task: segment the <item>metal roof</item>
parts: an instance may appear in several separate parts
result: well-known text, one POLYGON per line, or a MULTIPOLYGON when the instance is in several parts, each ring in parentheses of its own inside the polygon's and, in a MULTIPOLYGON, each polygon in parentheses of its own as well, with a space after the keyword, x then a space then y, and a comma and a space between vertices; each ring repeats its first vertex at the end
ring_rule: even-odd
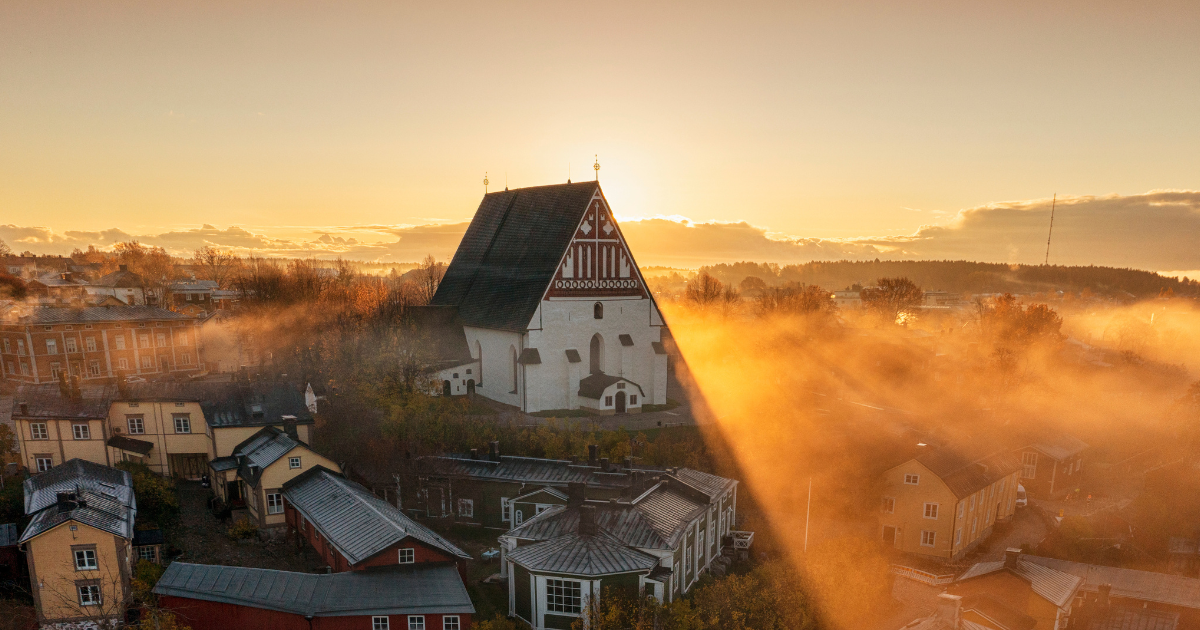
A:
POLYGON ((218 472, 237 469, 238 465, 237 458, 232 456, 226 456, 213 459, 208 463, 211 469, 218 472))
POLYGON ((1082 580, 1081 590, 1096 592, 1101 584, 1111 584, 1111 596, 1172 605, 1200 610, 1200 579, 1169 574, 1088 564, 1035 556, 1022 555, 1023 561, 1076 576, 1082 580))
POLYGON ((673 474, 674 477, 714 499, 719 497, 727 492, 737 485, 738 481, 687 468, 677 468, 673 474))
POLYGON ((283 423, 283 416, 295 416, 297 424, 313 424, 313 416, 304 399, 304 387, 286 383, 253 383, 240 385, 226 391, 226 395, 220 398, 204 400, 201 405, 206 420, 211 427, 244 427, 277 425, 283 423))
POLYGON ((578 395, 584 397, 598 400, 607 388, 616 383, 625 382, 637 387, 640 393, 645 394, 640 385, 630 380, 623 377, 610 375, 602 373, 594 373, 580 380, 579 386, 578 395))
POLYGON ((153 589, 155 594, 217 602, 313 617, 407 614, 473 614, 475 610, 456 568, 449 564, 418 564, 381 570, 354 571, 328 574, 310 574, 261 569, 173 562, 166 570, 153 589))
POLYGON ((33 518, 18 542, 23 543, 68 521, 75 521, 127 539, 133 538, 136 509, 114 499, 111 494, 86 490, 76 495, 77 500, 72 508, 65 510, 59 510, 56 505, 40 511, 33 518))
POLYGON ((1068 434, 1061 433, 1042 438, 1030 444, 1030 446, 1058 461, 1062 460, 1077 454, 1088 448, 1088 444, 1068 434))
POLYGON ((527 327, 598 187, 597 182, 582 182, 508 190, 485 195, 458 247, 430 304, 456 307, 463 323, 469 326, 521 332, 527 327))
POLYGON ((511 503, 524 502, 528 502, 527 499, 538 494, 547 494, 554 498, 563 501, 568 501, 568 495, 550 486, 544 486, 546 487, 541 487, 518 497, 511 499, 511 503))
POLYGON ((106 444, 111 447, 130 452, 137 453, 144 456, 148 454, 154 447, 154 443, 148 441, 135 439, 119 435, 115 435, 107 440, 106 444))
POLYGON ((107 418, 109 406, 116 390, 110 386, 95 386, 91 385, 81 388, 81 396, 77 398, 64 396, 58 383, 43 385, 22 385, 18 387, 11 398, 10 409, 11 416, 15 418, 58 418, 103 419, 107 418), (20 413, 21 403, 27 404, 27 413, 20 413))
POLYGON ((1028 561, 1029 556, 1022 555, 1015 568, 1007 569, 1003 560, 975 564, 955 581, 959 582, 1006 570, 1029 582, 1033 592, 1060 608, 1065 607, 1073 598, 1083 581, 1080 577, 1028 561))
POLYGON ((659 560, 653 556, 628 547, 609 533, 602 530, 593 535, 581 535, 577 533, 570 533, 547 541, 521 546, 507 554, 507 559, 531 571, 544 572, 582 576, 596 576, 643 571, 648 572, 659 564, 659 560))
POLYGON ((17 321, 21 324, 63 324, 126 321, 192 320, 196 318, 153 306, 143 306, 127 305, 123 306, 67 307, 34 307, 17 321))
POLYGON ((353 565, 373 556, 406 538, 410 538, 459 558, 470 559, 471 556, 428 528, 416 522, 360 485, 326 469, 318 466, 284 484, 284 494, 290 504, 296 509, 353 565))
POLYGON ((241 458, 239 465, 239 477, 244 478, 251 487, 257 487, 260 476, 266 468, 286 455, 302 443, 272 426, 267 425, 235 447, 232 454, 236 458, 241 458))
POLYGON ((30 477, 23 482, 25 515, 29 515, 57 504, 58 493, 65 492, 91 491, 111 496, 116 501, 129 507, 137 507, 132 485, 131 473, 81 459, 75 458, 56 466, 45 472, 30 477))

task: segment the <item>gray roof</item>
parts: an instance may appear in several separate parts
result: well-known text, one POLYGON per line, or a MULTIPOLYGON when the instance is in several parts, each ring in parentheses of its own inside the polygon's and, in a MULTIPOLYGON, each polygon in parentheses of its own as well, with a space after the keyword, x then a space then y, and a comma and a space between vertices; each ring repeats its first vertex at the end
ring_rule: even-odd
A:
POLYGON ((393 506, 377 497, 364 487, 322 467, 315 467, 284 484, 284 494, 290 504, 296 509, 353 565, 370 558, 408 537, 455 557, 467 559, 471 556, 428 528, 414 521, 393 506))
POLYGON ((124 269, 120 269, 99 278, 92 283, 92 286, 105 287, 128 288, 143 288, 146 284, 145 280, 137 273, 124 269))
POLYGON ((1131 608, 1114 606, 1105 614, 1098 619, 1094 619, 1087 625, 1085 630, 1176 630, 1179 626, 1181 615, 1177 612, 1137 608, 1131 608))
POLYGON ((593 535, 581 535, 577 533, 570 533, 547 541, 521 546, 507 554, 507 559, 531 571, 582 576, 598 576, 634 572, 649 571, 660 563, 655 557, 627 546, 606 531, 600 531, 593 535))
POLYGON ((444 364, 439 367, 449 367, 469 363, 472 359, 462 322, 458 316, 457 309, 452 306, 431 306, 410 307, 405 316, 412 324, 420 346, 427 355, 421 359, 444 364))
POLYGON ((430 304, 456 307, 463 323, 469 326, 522 332, 527 326, 556 271, 557 266, 598 187, 595 181, 501 191, 485 195, 430 304))
POLYGON ((153 589, 156 594, 224 603, 313 617, 407 614, 474 614, 474 607, 454 565, 419 564, 382 570, 355 571, 327 574, 311 574, 259 569, 174 562, 166 570, 153 589))
POLYGON ((25 514, 29 515, 55 505, 59 492, 75 492, 82 490, 111 495, 117 502, 130 507, 136 507, 131 475, 127 472, 81 459, 75 458, 56 466, 45 472, 30 477, 23 482, 25 514))
POLYGON ((981 457, 976 456, 954 447, 945 446, 939 447, 930 446, 922 449, 915 459, 940 478, 958 499, 964 498, 1019 470, 1020 462, 1013 454, 1006 452, 994 452, 981 457))
POLYGON ((1088 448, 1088 444, 1068 434, 1062 433, 1053 435, 1031 442, 1030 446, 1059 461, 1078 454, 1088 448))
POLYGON ((144 456, 148 454, 154 447, 154 443, 148 441, 131 438, 119 435, 114 435, 107 440, 106 444, 111 447, 130 452, 137 453, 144 456))
POLYGON ((218 472, 237 469, 238 465, 237 458, 233 456, 227 456, 223 457, 219 457, 209 461, 209 465, 211 469, 218 472))
POLYGON ((1007 570, 1029 582, 1033 592, 1060 608, 1068 605, 1083 582, 1080 577, 1028 561, 1029 556, 1022 555, 1014 569, 1006 569, 1004 561, 985 562, 975 564, 957 579, 958 582, 1007 570))
POLYGON ((1112 584, 1111 596, 1165 604, 1200 610, 1200 579, 1169 574, 1088 564, 1035 556, 1023 555, 1022 561, 1075 576, 1082 580, 1081 590, 1095 592, 1101 584, 1112 584))
POLYGON ((244 457, 239 468, 239 476, 246 480, 251 487, 257 487, 259 478, 263 470, 286 455, 302 443, 294 439, 286 433, 270 426, 261 429, 234 448, 232 455, 236 457, 244 457))
POLYGON ((208 280, 190 280, 188 281, 181 281, 172 283, 169 287, 171 291, 180 292, 197 292, 212 291, 219 288, 218 282, 208 280))
POLYGON ((277 425, 283 423, 283 416, 295 416, 297 424, 311 424, 314 418, 307 406, 304 396, 304 387, 287 383, 252 383, 226 387, 223 397, 204 400, 201 405, 206 420, 211 427, 243 427, 277 425))
POLYGON ((143 306, 127 305, 125 306, 100 306, 76 308, 72 307, 37 307, 30 309, 28 314, 19 318, 20 324, 64 324, 123 321, 195 320, 194 318, 154 306, 143 306))
POLYGON ((639 393, 645 394, 640 385, 630 380, 623 377, 610 375, 602 373, 595 373, 581 379, 579 385, 578 395, 588 398, 595 399, 599 399, 607 388, 615 383, 624 382, 628 383, 638 388, 639 393))
POLYGON ((130 540, 134 534, 134 524, 136 516, 136 509, 120 500, 115 500, 111 494, 87 490, 77 495, 77 501, 71 509, 60 511, 55 505, 36 513, 18 542, 23 543, 64 523, 71 521, 82 523, 130 540))
POLYGON ((46 384, 44 385, 21 385, 13 394, 9 407, 11 416, 21 418, 58 418, 107 419, 109 407, 115 393, 115 388, 107 386, 88 386, 81 388, 81 398, 64 397, 58 384, 46 384), (21 402, 27 405, 28 414, 19 413, 21 402))

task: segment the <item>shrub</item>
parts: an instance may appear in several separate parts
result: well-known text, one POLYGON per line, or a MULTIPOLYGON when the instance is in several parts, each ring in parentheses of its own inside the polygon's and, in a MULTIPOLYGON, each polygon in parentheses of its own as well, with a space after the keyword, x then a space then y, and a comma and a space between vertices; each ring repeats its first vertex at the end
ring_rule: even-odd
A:
POLYGON ((244 517, 238 519, 228 530, 229 536, 235 540, 241 540, 254 538, 258 533, 258 527, 252 521, 244 517))

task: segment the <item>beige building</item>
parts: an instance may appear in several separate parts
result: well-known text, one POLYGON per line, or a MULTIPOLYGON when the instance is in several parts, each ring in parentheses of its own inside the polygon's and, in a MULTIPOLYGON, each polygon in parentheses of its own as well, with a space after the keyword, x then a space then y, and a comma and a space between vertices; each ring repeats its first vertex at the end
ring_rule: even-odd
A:
POLYGON ((218 496, 232 506, 246 509, 250 519, 260 528, 286 528, 282 491, 283 484, 317 465, 341 474, 339 465, 312 450, 300 440, 293 425, 289 424, 285 432, 270 426, 264 427, 235 448, 230 456, 214 459, 211 464, 213 475, 213 486, 218 496))
POLYGON ((79 459, 74 459, 24 481, 25 512, 33 518, 18 542, 26 554, 38 622, 44 625, 72 623, 108 627, 124 621, 133 563, 132 548, 136 507, 130 475, 125 472, 79 459))
POLYGON ((34 472, 43 472, 72 459, 81 459, 104 465, 115 464, 105 443, 107 436, 106 424, 110 399, 102 392, 91 391, 78 395, 64 394, 57 385, 21 387, 12 398, 12 420, 18 440, 22 465, 34 472))
POLYGON ((1009 453, 1002 452, 979 456, 968 455, 965 451, 946 446, 919 445, 913 457, 883 472, 880 511, 880 533, 884 542, 904 552, 955 561, 989 536, 996 523, 1011 518, 1015 510, 1016 487, 1020 477, 1020 462, 1009 453))

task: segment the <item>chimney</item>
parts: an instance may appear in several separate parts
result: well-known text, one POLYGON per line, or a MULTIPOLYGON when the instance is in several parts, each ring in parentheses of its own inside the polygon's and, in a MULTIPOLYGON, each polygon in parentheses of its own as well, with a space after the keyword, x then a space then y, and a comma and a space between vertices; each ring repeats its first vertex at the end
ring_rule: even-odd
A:
POLYGON ((290 415, 282 415, 284 431, 290 438, 296 441, 299 441, 297 427, 296 416, 290 415))
POLYGON ((478 460, 479 458, 478 448, 473 448, 471 449, 470 450, 470 459, 473 460, 478 460))
POLYGON ((582 536, 591 536, 596 534, 595 507, 590 505, 584 505, 579 508, 579 523, 578 534, 582 536))
POLYGON ((624 459, 624 465, 626 470, 632 470, 633 466, 633 456, 626 456, 624 459))
POLYGON ((942 593, 938 595, 937 606, 935 617, 940 620, 947 626, 951 628, 960 628, 962 597, 957 595, 952 595, 948 593, 942 593))
POLYGON ((1005 551, 1004 567, 1010 569, 1015 569, 1022 553, 1021 549, 1017 548, 1008 548, 1005 551))
POLYGON ((499 441, 491 441, 489 447, 490 445, 490 460, 496 462, 500 462, 501 460, 499 445, 499 441))
POLYGON ((29 416, 29 408, 27 402, 23 401, 19 403, 19 411, 22 416, 29 416))
POLYGON ((119 271, 122 272, 127 272, 128 270, 128 265, 122 264, 120 265, 119 266, 119 271))
POLYGON ((581 482, 568 482, 568 506, 582 506, 586 498, 586 485, 581 482))
POLYGON ((57 492, 57 511, 60 513, 65 513, 75 509, 76 505, 75 501, 76 497, 75 493, 71 492, 57 492))
POLYGON ((588 465, 594 467, 598 466, 598 445, 593 444, 588 446, 589 456, 588 465))
POLYGON ((609 472, 609 459, 606 457, 600 459, 600 467, 603 472, 609 472))
POLYGON ((1099 607, 1106 608, 1110 607, 1110 599, 1112 587, 1111 584, 1105 583, 1098 586, 1097 604, 1099 607))

